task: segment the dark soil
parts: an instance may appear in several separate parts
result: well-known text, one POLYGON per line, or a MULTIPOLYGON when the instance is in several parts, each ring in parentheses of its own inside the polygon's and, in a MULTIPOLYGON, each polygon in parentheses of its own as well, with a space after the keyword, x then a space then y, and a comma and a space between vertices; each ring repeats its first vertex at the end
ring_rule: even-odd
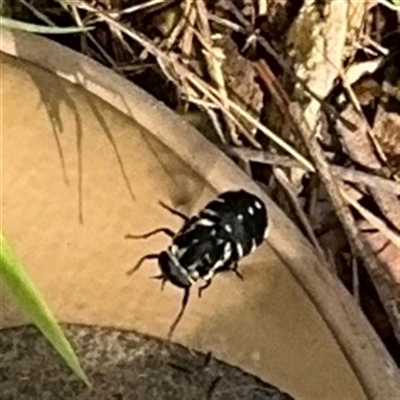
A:
POLYGON ((192 351, 182 346, 136 333, 103 328, 80 326, 66 326, 67 333, 81 359, 85 370, 93 386, 90 390, 68 370, 40 333, 33 326, 2 330, 1 335, 0 351, 1 355, 0 375, 1 379, 0 388, 1 400, 19 399, 49 400, 54 399, 86 399, 143 400, 160 399, 168 400, 221 399, 232 400, 236 399, 257 400, 290 400, 290 396, 281 392, 276 388, 237 368, 224 363, 211 356, 192 351))

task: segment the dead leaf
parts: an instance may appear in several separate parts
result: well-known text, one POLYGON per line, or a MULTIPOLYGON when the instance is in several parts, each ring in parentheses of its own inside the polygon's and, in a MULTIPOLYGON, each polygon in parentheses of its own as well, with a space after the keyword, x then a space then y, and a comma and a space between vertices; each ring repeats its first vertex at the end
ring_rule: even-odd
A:
MULTIPOLYGON (((259 85, 256 81, 256 75, 253 67, 250 61, 241 55, 234 41, 229 37, 225 35, 216 40, 216 44, 223 49, 224 57, 222 68, 224 72, 226 86, 232 100, 236 101, 238 105, 249 112, 254 117, 258 119, 263 105, 263 93, 259 85)), ((243 125, 250 130, 254 129, 253 125, 249 124, 247 121, 241 120, 243 125)))
POLYGON ((396 285, 400 285, 400 254, 400 250, 381 233, 370 225, 367 221, 363 220, 358 224, 363 236, 367 241, 375 253, 376 256, 384 266, 386 271, 396 285))
POLYGON ((389 166, 393 169, 395 173, 400 174, 400 102, 393 99, 390 99, 386 105, 379 105, 373 129, 375 136, 387 158, 389 166))
MULTIPOLYGON (((291 49, 291 54, 294 60, 294 70, 297 76, 307 83, 308 87, 321 98, 325 98, 331 90, 342 68, 344 60, 354 53, 355 49, 354 44, 363 26, 363 20, 366 10, 366 3, 353 0, 349 0, 337 2, 330 2, 317 6, 315 1, 306 0, 296 20, 289 31, 287 43, 291 49)), ((307 105, 303 107, 304 117, 313 132, 319 120, 320 110, 320 102, 306 95, 307 105)), ((302 87, 298 95, 304 99, 304 92, 302 87)))
POLYGON ((340 114, 348 123, 344 123, 339 119, 336 124, 338 134, 345 150, 349 157, 354 162, 368 169, 376 170, 381 168, 381 164, 376 154, 372 143, 368 135, 368 128, 364 118, 357 113, 352 104, 348 104, 344 111, 340 114))
POLYGON ((350 85, 352 85, 358 81, 365 75, 370 75, 378 69, 381 64, 383 59, 382 57, 378 57, 378 58, 371 60, 351 64, 348 68, 345 73, 346 82, 350 85))

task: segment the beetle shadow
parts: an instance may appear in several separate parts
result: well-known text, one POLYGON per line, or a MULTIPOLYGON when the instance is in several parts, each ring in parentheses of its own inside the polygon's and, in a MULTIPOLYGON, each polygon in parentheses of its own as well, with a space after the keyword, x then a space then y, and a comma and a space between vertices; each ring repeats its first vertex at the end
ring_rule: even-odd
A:
MULTIPOLYGON (((67 94, 65 90, 61 85, 57 84, 51 86, 51 91, 46 83, 48 80, 49 73, 44 70, 35 68, 28 63, 19 59, 11 59, 6 55, 2 57, 2 63, 6 65, 8 64, 12 66, 16 64, 27 72, 32 79, 39 92, 40 99, 44 106, 50 121, 57 151, 60 161, 60 166, 63 180, 69 187, 70 183, 66 167, 64 152, 61 144, 60 135, 63 131, 63 124, 60 112, 60 108, 62 101, 74 111, 75 120, 78 132, 82 130, 80 117, 73 102, 67 94)), ((36 106, 40 108, 40 103, 36 106)))
MULTIPOLYGON (((43 105, 49 120, 59 161, 62 178, 66 185, 70 186, 71 182, 66 161, 66 156, 61 137, 72 132, 65 132, 61 108, 65 105, 73 116, 76 139, 77 169, 78 218, 79 222, 83 225, 84 217, 83 190, 84 178, 83 142, 84 134, 82 116, 71 92, 71 83, 42 68, 20 59, 9 61, 4 55, 2 63, 19 64, 29 75, 37 89, 40 97, 38 108, 43 105)), ((106 137, 115 155, 122 176, 132 201, 136 200, 134 192, 127 175, 119 149, 111 129, 102 114, 95 97, 83 89, 81 90, 94 117, 98 122, 102 132, 106 137)), ((72 76, 77 86, 82 86, 87 72, 80 66, 79 62, 73 61, 66 55, 62 70, 57 69, 57 75, 62 75, 72 76)), ((25 41, 16 36, 15 39, 16 54, 29 54, 29 49, 26 49, 25 41)))
MULTIPOLYGON (((68 58, 67 53, 61 70, 57 69, 57 74, 61 76, 66 75, 78 86, 84 86, 86 81, 112 92, 124 105, 123 113, 129 117, 141 129, 135 129, 135 134, 140 135, 143 141, 153 155, 169 183, 169 200, 174 208, 184 207, 188 213, 192 208, 192 203, 197 201, 205 189, 214 190, 190 166, 181 160, 177 154, 172 151, 139 123, 134 114, 134 105, 130 105, 123 94, 103 81, 99 82, 98 78, 89 72, 72 57, 68 58)), ((66 106, 73 115, 74 129, 76 136, 77 174, 78 218, 81 224, 84 220, 84 206, 83 202, 84 178, 84 162, 83 155, 84 135, 82 115, 71 91, 71 83, 61 78, 55 78, 53 73, 24 61, 18 60, 30 76, 38 90, 41 103, 45 109, 50 123, 56 149, 59 160, 62 179, 67 186, 71 186, 71 178, 68 169, 62 137, 66 134, 63 122, 62 107, 66 106)), ((102 114, 100 106, 101 99, 83 89, 81 93, 85 96, 86 103, 90 108, 94 117, 98 122, 114 153, 131 200, 135 202, 135 194, 124 165, 124 161, 120 153, 118 145, 111 128, 102 114)), ((29 51, 24 48, 24 41, 15 38, 17 53, 25 54, 29 51)), ((7 57, 3 57, 3 62, 7 62, 7 57)))
MULTIPOLYGON (((136 115, 135 105, 129 100, 123 92, 116 91, 110 87, 106 88, 114 93, 122 103, 121 112, 125 114, 136 126, 134 134, 139 135, 141 139, 156 161, 156 165, 163 173, 165 182, 168 182, 168 198, 166 203, 176 209, 181 209, 186 215, 191 215, 197 201, 201 197, 203 193, 211 192, 215 192, 215 188, 209 183, 206 177, 202 177, 191 165, 184 161, 174 149, 169 147, 158 138, 157 135, 145 128, 136 115)), ((186 130, 193 130, 199 135, 204 136, 196 130, 196 128, 184 120, 180 115, 157 99, 157 106, 152 102, 149 101, 149 110, 148 117, 149 121, 153 112, 152 107, 158 107, 163 112, 166 119, 174 120, 179 119, 180 125, 177 134, 177 143, 179 140, 178 134, 182 133, 186 130)), ((165 136, 166 135, 171 135, 171 128, 165 128, 165 136)), ((137 91, 145 91, 134 84, 136 87, 137 91)), ((156 128, 161 131, 164 129, 162 125, 156 128)), ((155 100, 151 94, 146 93, 150 98, 155 100)), ((210 171, 213 167, 211 162, 209 166, 210 171)), ((164 201, 164 199, 156 199, 159 201, 164 201)), ((201 153, 197 154, 200 158, 201 153)), ((154 171, 150 171, 149 175, 154 171)))
MULTIPOLYGON (((1 61, 5 64, 9 63, 12 65, 18 64, 23 70, 29 74, 38 91, 40 97, 40 101, 37 105, 38 109, 42 104, 47 114, 50 123, 57 154, 59 159, 62 178, 66 185, 70 187, 70 179, 68 173, 62 141, 61 137, 64 133, 64 126, 61 114, 61 108, 64 104, 71 110, 74 120, 77 139, 76 144, 78 156, 78 220, 83 224, 82 187, 82 153, 81 148, 83 133, 81 116, 74 101, 70 96, 63 82, 58 79, 52 79, 51 74, 47 71, 41 68, 37 68, 29 63, 19 60, 8 61, 7 56, 3 56, 1 61)), ((21 48, 20 41, 16 40, 17 48, 21 48)))

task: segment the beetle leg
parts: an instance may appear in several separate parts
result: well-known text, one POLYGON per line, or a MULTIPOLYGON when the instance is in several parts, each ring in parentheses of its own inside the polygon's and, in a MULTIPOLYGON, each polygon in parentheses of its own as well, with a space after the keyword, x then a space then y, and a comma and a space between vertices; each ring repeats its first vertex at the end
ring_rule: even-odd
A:
POLYGON ((159 254, 158 253, 156 254, 148 254, 140 258, 134 267, 127 271, 127 275, 131 275, 137 271, 143 263, 146 260, 157 259, 159 258, 159 254))
POLYGON ((205 284, 198 289, 198 297, 201 297, 202 296, 202 292, 211 285, 212 281, 210 278, 209 280, 207 280, 205 284))
POLYGON ((168 339, 170 340, 175 330, 183 315, 189 300, 190 292, 190 288, 188 288, 190 287, 184 288, 184 294, 181 305, 181 308, 177 316, 171 326, 168 335, 168 339))
POLYGON ((138 235, 127 234, 125 235, 125 239, 146 239, 150 237, 159 233, 163 233, 172 238, 176 235, 171 229, 164 227, 162 227, 149 232, 144 234, 138 235))
POLYGON ((161 201, 159 201, 159 204, 164 208, 170 212, 174 215, 176 215, 183 219, 186 223, 187 222, 191 219, 184 214, 179 211, 174 209, 161 201))
POLYGON ((238 270, 238 264, 239 263, 235 262, 232 268, 232 270, 238 278, 242 280, 243 282, 244 278, 243 276, 238 270))
POLYGON ((161 285, 161 290, 162 292, 165 286, 165 284, 167 280, 164 274, 160 274, 158 275, 150 277, 153 279, 162 280, 161 285))

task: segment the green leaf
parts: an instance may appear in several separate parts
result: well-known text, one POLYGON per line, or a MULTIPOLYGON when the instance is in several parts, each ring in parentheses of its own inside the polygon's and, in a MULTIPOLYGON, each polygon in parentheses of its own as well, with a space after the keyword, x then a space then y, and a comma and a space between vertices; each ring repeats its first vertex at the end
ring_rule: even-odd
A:
POLYGON ((24 22, 2 16, 0 16, 0 26, 12 29, 21 30, 27 32, 37 33, 42 34, 66 34, 83 32, 92 29, 91 27, 57 27, 40 25, 29 23, 24 22))
POLYGON ((41 294, 37 290, 29 278, 23 267, 5 238, 1 233, 0 236, 0 279, 5 285, 18 303, 21 308, 34 323, 61 356, 74 373, 90 387, 90 384, 85 374, 75 353, 41 294))
POLYGON ((392 10, 399 12, 400 12, 400 0, 391 0, 391 4, 389 0, 385 0, 381 2, 382 5, 387 7, 392 10), (391 5, 393 4, 394 6, 391 5), (397 6, 397 10, 396 8, 397 6))

